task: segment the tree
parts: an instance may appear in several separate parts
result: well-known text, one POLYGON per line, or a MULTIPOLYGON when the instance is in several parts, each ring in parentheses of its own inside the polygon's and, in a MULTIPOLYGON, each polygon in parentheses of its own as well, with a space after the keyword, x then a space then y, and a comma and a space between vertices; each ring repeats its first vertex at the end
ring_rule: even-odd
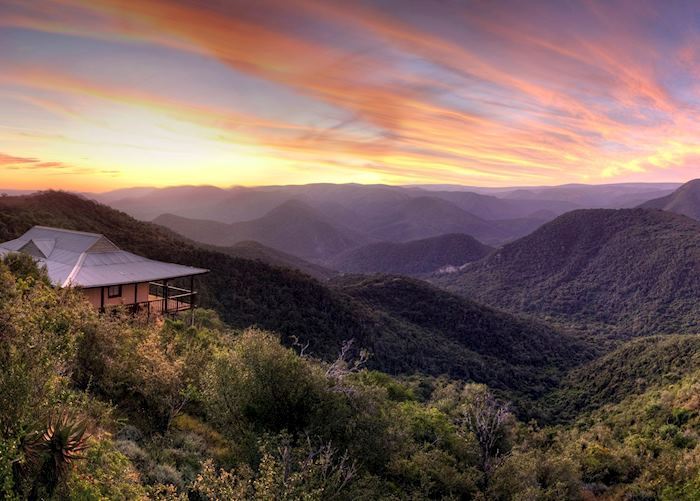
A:
POLYGON ((491 473, 494 467, 504 454, 503 449, 507 431, 507 424, 513 419, 507 404, 499 402, 485 385, 467 385, 462 394, 464 401, 460 410, 460 423, 462 432, 472 433, 475 437, 479 448, 480 465, 484 474, 485 484, 487 485, 491 473))
POLYGON ((305 444, 296 446, 292 444, 292 437, 285 433, 277 435, 265 435, 258 445, 260 459, 257 469, 253 470, 246 464, 232 471, 216 468, 210 459, 202 463, 202 469, 192 486, 192 491, 207 499, 281 499, 314 501, 346 499, 358 499, 357 494, 353 494, 353 485, 358 475, 357 467, 346 453, 341 453, 329 443, 312 444, 310 440, 305 444))

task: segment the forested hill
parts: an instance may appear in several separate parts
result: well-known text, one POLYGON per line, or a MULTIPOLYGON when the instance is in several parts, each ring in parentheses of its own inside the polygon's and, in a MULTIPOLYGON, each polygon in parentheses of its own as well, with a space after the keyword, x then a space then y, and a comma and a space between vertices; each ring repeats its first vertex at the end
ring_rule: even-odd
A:
POLYGON ((357 273, 383 273, 419 276, 431 273, 446 266, 459 266, 482 258, 488 254, 494 249, 465 234, 447 234, 434 237, 401 243, 391 242, 382 242, 370 244, 359 248, 350 250, 335 257, 328 263, 331 268, 344 272, 357 273))
POLYGON ((255 241, 244 241, 228 247, 215 247, 214 250, 227 254, 234 257, 262 261, 273 266, 287 268, 300 271, 320 280, 326 280, 336 275, 335 271, 320 265, 306 261, 296 256, 272 248, 255 241))
MULTIPOLYGON (((76 290, 53 288, 29 256, 8 255, 0 264, 0 499, 90 500, 94 499, 163 500, 392 500, 467 499, 500 500, 700 500, 698 392, 700 373, 682 365, 696 348, 660 346, 661 360, 653 361, 654 348, 629 351, 628 355, 642 354, 638 372, 633 361, 623 375, 642 377, 650 370, 678 369, 685 374, 676 384, 653 387, 641 395, 629 392, 629 381, 612 381, 630 396, 578 419, 575 424, 552 427, 517 419, 510 404, 483 385, 418 375, 402 379, 365 369, 348 353, 330 364, 281 346, 275 334, 253 329, 242 331, 227 329, 211 310, 198 310, 192 327, 179 320, 145 323, 120 315, 99 315, 76 290)), ((387 292, 421 287, 421 283, 390 279, 388 285, 377 282, 346 284, 370 304, 387 292)), ((401 301, 391 304, 395 314, 421 324, 426 320, 404 312, 401 301)), ((604 376, 606 368, 590 364, 604 376)))
POLYGON ((641 205, 642 208, 653 208, 665 210, 690 217, 700 221, 700 179, 695 179, 686 183, 670 194, 666 196, 648 201, 641 205))
POLYGON ((540 402, 540 406, 547 410, 542 414, 551 420, 566 422, 590 411, 608 404, 618 403, 631 396, 641 394, 653 388, 660 388, 679 381, 685 376, 700 370, 700 336, 692 335, 671 335, 667 336, 653 336, 632 340, 623 344, 618 348, 570 372, 559 387, 540 402))
MULTIPOLYGON (((500 354, 489 351, 471 338, 449 337, 447 325, 426 325, 385 311, 379 303, 371 305, 353 298, 342 291, 330 288, 299 272, 270 266, 258 261, 236 258, 197 245, 163 228, 136 220, 120 212, 73 195, 59 192, 48 192, 33 196, 0 198, 0 238, 4 240, 16 237, 33 225, 40 224, 102 233, 123 248, 152 258, 207 268, 212 271, 202 279, 203 303, 216 309, 230 326, 242 328, 254 325, 280 333, 288 343, 294 335, 303 343, 309 342, 309 352, 329 359, 334 358, 345 340, 354 339, 356 347, 368 349, 372 354, 369 366, 392 373, 410 373, 447 374, 529 394, 538 394, 555 383, 558 375, 556 368, 575 364, 579 358, 568 337, 563 337, 545 357, 515 366, 500 354), (540 371, 533 366, 547 366, 551 354, 553 370, 540 371)), ((518 328, 489 330, 494 341, 504 334, 511 336, 514 331, 537 347, 537 338, 543 334, 536 329, 518 328)), ((462 319, 480 326, 492 310, 484 310, 481 314, 462 319)), ((435 319, 442 307, 436 298, 435 319)))
POLYGON ((456 340, 481 354, 504 360, 516 365, 548 366, 563 368, 570 368, 573 360, 582 361, 591 356, 590 350, 581 342, 540 322, 519 319, 513 315, 489 308, 441 290, 419 280, 396 276, 376 276, 368 277, 356 275, 335 279, 334 284, 345 293, 371 307, 380 309, 396 318, 425 330, 432 342, 440 341, 446 343, 456 340))
POLYGON ((670 333, 700 333, 700 233, 700 223, 680 215, 650 209, 606 210, 576 210, 561 216, 529 235, 503 247, 483 260, 467 265, 457 273, 440 275, 434 280, 445 288, 482 302, 514 311, 555 318, 562 322, 581 326, 592 332, 607 331, 617 336, 670 333))

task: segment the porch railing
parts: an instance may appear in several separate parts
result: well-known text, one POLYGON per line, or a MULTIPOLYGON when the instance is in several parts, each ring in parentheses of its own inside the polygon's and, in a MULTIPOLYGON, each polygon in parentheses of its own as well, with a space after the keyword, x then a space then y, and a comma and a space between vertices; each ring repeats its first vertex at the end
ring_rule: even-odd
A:
POLYGON ((134 303, 133 308, 135 313, 146 311, 148 316, 152 314, 167 315, 171 315, 194 308, 196 301, 196 291, 158 282, 149 282, 149 300, 134 303))

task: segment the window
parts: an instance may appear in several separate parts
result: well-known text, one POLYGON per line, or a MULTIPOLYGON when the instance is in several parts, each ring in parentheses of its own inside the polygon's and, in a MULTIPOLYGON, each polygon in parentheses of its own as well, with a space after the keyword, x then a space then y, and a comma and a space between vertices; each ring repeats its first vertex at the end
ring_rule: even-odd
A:
POLYGON ((122 286, 120 285, 114 285, 116 286, 112 286, 108 287, 108 297, 111 298, 121 297, 122 295, 122 286))

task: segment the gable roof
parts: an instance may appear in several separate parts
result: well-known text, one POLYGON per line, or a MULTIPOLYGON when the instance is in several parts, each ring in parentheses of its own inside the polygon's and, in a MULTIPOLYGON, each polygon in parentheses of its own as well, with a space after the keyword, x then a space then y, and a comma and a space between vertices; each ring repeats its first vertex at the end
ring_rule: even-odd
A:
POLYGON ((120 249, 103 235, 41 226, 34 226, 19 238, 0 244, 0 256, 12 252, 24 252, 31 255, 41 264, 45 266, 52 282, 56 285, 65 287, 70 285, 87 288, 167 279, 202 274, 209 271, 204 269, 152 260, 120 249))

